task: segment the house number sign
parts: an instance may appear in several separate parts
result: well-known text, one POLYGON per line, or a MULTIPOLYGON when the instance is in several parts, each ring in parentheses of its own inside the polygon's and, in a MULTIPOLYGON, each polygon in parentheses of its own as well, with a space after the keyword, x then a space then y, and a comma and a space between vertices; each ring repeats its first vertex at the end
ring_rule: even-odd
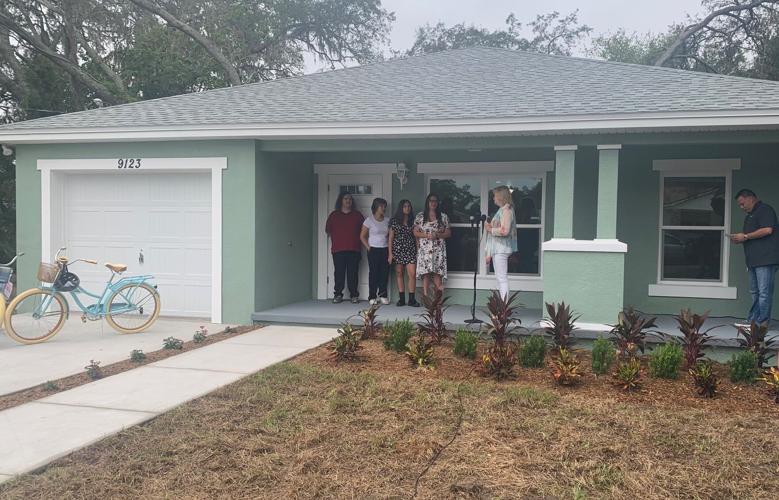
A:
POLYGON ((142 165, 142 159, 138 158, 121 158, 117 160, 117 169, 140 169, 142 165))

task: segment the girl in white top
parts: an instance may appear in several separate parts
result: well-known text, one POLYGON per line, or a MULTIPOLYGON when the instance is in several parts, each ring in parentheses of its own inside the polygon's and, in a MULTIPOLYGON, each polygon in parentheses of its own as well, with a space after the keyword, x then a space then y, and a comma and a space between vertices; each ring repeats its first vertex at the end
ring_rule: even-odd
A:
POLYGON ((373 202, 371 208, 373 214, 365 219, 361 230, 360 239, 368 254, 369 274, 369 293, 368 298, 371 305, 379 303, 384 304, 389 304, 387 292, 387 286, 389 271, 389 265, 388 260, 389 252, 388 248, 389 220, 385 215, 387 204, 386 200, 377 197, 373 202))

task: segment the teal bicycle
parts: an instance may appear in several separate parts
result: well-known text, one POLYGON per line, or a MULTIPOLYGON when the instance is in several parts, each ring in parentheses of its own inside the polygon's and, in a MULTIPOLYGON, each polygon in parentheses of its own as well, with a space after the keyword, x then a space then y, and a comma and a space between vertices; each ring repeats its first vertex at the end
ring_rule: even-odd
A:
POLYGON ((90 292, 81 287, 79 277, 70 271, 68 266, 80 262, 97 265, 96 260, 82 259, 70 260, 63 254, 65 247, 58 249, 54 264, 42 262, 39 267, 38 276, 41 286, 21 293, 9 304, 4 318, 7 335, 24 345, 46 342, 59 332, 70 314, 70 306, 64 294, 68 293, 76 307, 82 312, 82 321, 105 319, 109 325, 120 333, 139 333, 149 328, 157 319, 160 313, 160 297, 156 286, 151 281, 154 276, 146 275, 116 278, 127 270, 127 265, 108 263, 104 264, 112 273, 101 294, 90 292), (86 296, 96 300, 94 304, 84 305, 79 296, 86 296))

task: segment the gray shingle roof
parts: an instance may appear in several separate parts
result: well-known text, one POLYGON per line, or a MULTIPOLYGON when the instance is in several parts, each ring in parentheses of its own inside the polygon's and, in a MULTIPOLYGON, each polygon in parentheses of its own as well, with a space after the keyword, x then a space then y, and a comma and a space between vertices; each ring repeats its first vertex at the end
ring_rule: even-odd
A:
POLYGON ((0 127, 0 132, 79 128, 185 126, 212 126, 261 124, 390 122, 498 118, 512 118, 693 111, 779 110, 779 82, 741 78, 645 66, 488 48, 456 50, 279 80, 145 101, 27 121, 0 127))

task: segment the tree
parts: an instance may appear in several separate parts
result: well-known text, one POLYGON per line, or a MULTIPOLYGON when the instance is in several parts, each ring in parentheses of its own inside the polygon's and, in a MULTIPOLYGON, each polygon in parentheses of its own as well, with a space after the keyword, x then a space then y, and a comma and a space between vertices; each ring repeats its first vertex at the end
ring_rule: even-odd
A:
POLYGON ((578 10, 563 17, 558 12, 554 12, 537 16, 529 25, 532 36, 528 38, 523 35, 524 26, 512 12, 505 21, 506 29, 492 31, 484 28, 462 23, 449 27, 441 22, 434 26, 428 25, 418 28, 415 43, 403 54, 409 56, 445 50, 481 46, 540 52, 552 54, 570 55, 575 45, 585 36, 591 32, 592 28, 578 23, 578 10))

